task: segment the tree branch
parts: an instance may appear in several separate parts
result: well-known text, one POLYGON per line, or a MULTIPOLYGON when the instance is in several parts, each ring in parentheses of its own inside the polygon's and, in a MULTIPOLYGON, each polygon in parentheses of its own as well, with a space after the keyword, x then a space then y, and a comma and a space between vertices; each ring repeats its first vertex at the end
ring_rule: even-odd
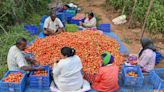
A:
POLYGON ((0 18, 0 19, 7 15, 8 12, 7 12, 3 14, 0 18))
POLYGON ((5 30, 1 24, 0 25, 1 29, 3 30, 6 35, 8 35, 7 31, 5 30))
POLYGON ((149 4, 149 5, 145 18, 144 23, 142 27, 142 31, 141 38, 143 37, 145 30, 145 28, 148 16, 149 16, 149 14, 154 2, 154 0, 151 0, 149 4))

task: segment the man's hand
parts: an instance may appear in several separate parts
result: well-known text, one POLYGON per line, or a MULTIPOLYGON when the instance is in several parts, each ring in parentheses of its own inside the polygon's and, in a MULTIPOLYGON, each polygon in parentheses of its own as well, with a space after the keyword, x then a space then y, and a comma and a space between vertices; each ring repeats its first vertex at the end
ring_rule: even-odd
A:
POLYGON ((25 57, 25 58, 27 61, 31 61, 33 60, 29 57, 25 57))
POLYGON ((83 26, 83 22, 80 22, 80 26, 83 26))

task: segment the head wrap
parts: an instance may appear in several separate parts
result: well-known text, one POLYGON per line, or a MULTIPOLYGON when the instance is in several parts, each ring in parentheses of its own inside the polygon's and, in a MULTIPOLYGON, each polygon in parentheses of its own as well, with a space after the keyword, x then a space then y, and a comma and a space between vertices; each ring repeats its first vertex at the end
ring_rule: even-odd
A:
POLYGON ((142 47, 142 49, 139 54, 139 57, 142 55, 143 51, 147 49, 152 49, 150 50, 156 51, 156 49, 152 41, 153 40, 151 40, 147 38, 143 38, 140 40, 142 47))
POLYGON ((105 52, 103 53, 107 55, 104 57, 103 58, 103 65, 113 64, 112 63, 114 62, 114 58, 109 52, 105 52))

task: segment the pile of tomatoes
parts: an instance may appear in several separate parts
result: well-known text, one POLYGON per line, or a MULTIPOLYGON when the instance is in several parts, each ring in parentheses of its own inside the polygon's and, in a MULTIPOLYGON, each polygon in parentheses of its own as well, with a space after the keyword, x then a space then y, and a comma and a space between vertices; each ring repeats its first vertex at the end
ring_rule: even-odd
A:
POLYGON ((85 15, 83 14, 79 14, 79 13, 74 17, 72 18, 76 20, 81 20, 85 18, 85 15))
POLYGON ((2 80, 5 82, 11 82, 16 83, 20 83, 21 79, 22 81, 23 75, 21 72, 16 72, 18 73, 12 73, 8 74, 8 76, 2 80))
POLYGON ((36 71, 32 74, 35 76, 48 76, 48 72, 44 70, 38 70, 40 71, 36 71))
POLYGON ((128 72, 127 75, 130 76, 137 77, 139 75, 135 72, 131 71, 132 72, 128 72))
POLYGON ((125 59, 120 55, 119 51, 120 47, 116 40, 113 39, 105 35, 98 31, 83 30, 85 31, 81 31, 73 33, 66 32, 53 36, 49 36, 45 38, 41 38, 35 39, 37 40, 24 51, 29 52, 30 52, 34 54, 36 58, 38 63, 42 65, 53 65, 53 58, 62 56, 60 52, 61 48, 65 47, 65 46, 74 48, 76 50, 76 54, 80 57, 83 65, 83 70, 92 74, 97 73, 98 69, 100 68, 101 62, 101 53, 102 55, 104 51, 107 51, 111 53, 115 58, 115 63, 116 65, 120 65, 124 63, 123 60, 125 59))

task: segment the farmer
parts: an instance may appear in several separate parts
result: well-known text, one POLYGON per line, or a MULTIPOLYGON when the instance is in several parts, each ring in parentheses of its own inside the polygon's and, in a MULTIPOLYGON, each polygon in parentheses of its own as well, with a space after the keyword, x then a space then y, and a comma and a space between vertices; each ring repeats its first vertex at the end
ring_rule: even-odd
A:
POLYGON ((96 18, 95 18, 93 13, 89 13, 88 16, 84 21, 84 23, 81 22, 80 25, 85 28, 96 28, 96 18))
POLYGON ((153 69, 154 69, 156 57, 156 52, 155 54, 156 49, 152 41, 153 40, 151 40, 147 38, 142 38, 140 42, 141 42, 142 48, 140 52, 139 53, 137 63, 142 69, 142 71, 148 72, 153 69))
POLYGON ((95 77, 95 79, 93 83, 92 84, 92 88, 97 91, 100 92, 114 92, 119 89, 118 81, 118 77, 119 69, 116 65, 113 64, 114 60, 114 57, 108 52, 106 52, 101 55, 102 59, 102 66, 99 70, 95 77))
MULTIPOLYGON (((90 89, 90 87, 89 83, 85 80, 83 80, 83 76, 81 70, 82 70, 82 66, 81 61, 79 57, 80 56, 75 55, 76 53, 75 49, 67 47, 65 47, 61 49, 62 59, 58 60, 58 59, 53 62, 55 62, 53 68, 53 78, 58 89, 59 90, 62 92, 81 92, 81 91, 83 92, 90 89)), ((52 83, 51 86, 51 90, 53 90, 52 87, 52 83)))
POLYGON ((9 51, 8 54, 7 59, 8 69, 11 70, 21 70, 28 71, 40 69, 42 68, 33 68, 30 66, 29 66, 27 61, 26 60, 33 62, 35 60, 33 60, 29 58, 25 58, 22 52, 25 48, 27 43, 26 39, 24 38, 20 38, 16 41, 16 45, 12 46, 9 51))
POLYGON ((50 17, 47 18, 44 23, 44 34, 48 36, 50 35, 54 35, 58 34, 62 32, 64 32, 64 27, 60 19, 56 17, 57 16, 53 13, 51 13, 50 17))

